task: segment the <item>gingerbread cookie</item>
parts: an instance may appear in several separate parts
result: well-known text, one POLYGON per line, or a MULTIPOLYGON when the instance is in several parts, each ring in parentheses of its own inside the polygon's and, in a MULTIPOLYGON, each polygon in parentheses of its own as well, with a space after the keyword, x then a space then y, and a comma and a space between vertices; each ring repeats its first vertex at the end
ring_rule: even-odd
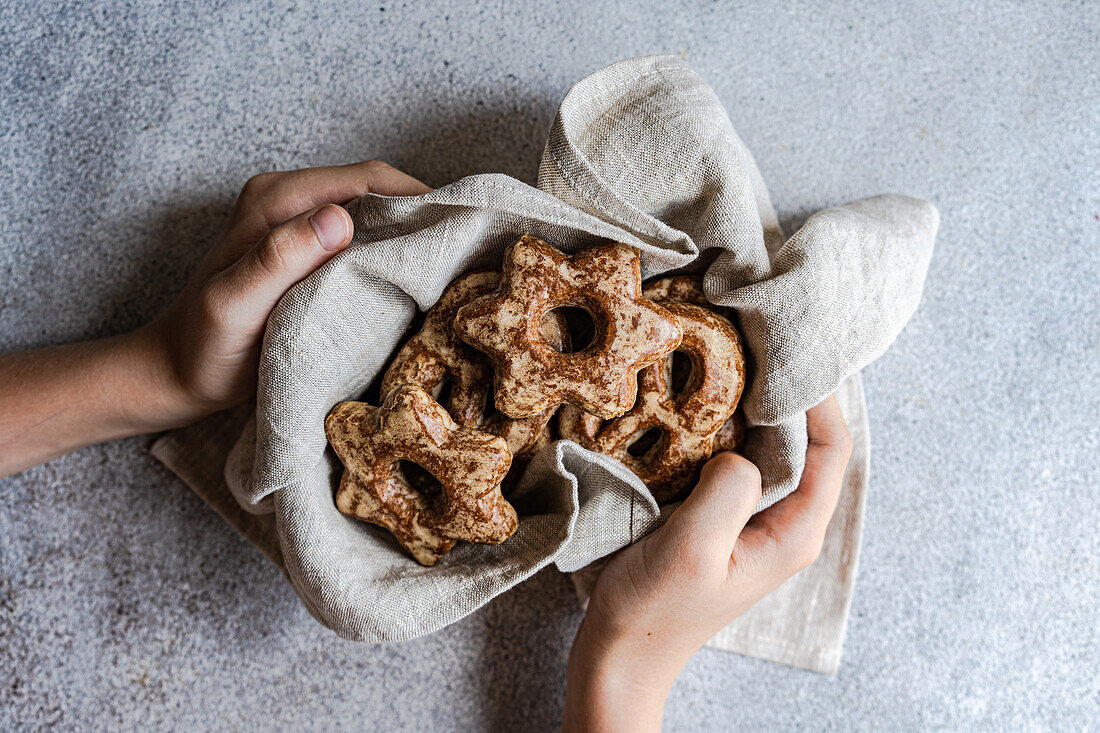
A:
POLYGON ((728 309, 709 302, 705 294, 702 277, 686 275, 661 278, 650 282, 643 286, 643 295, 656 302, 680 302, 699 306, 726 316, 728 309))
MULTIPOLYGON (((547 425, 557 405, 549 407, 530 417, 514 419, 490 408, 489 399, 492 386, 492 364, 485 355, 459 339, 453 328, 455 315, 459 308, 479 297, 496 291, 501 278, 500 271, 478 270, 460 276, 445 289, 437 302, 427 313, 421 330, 402 347, 385 373, 381 387, 383 395, 404 384, 417 384, 442 403, 456 423, 504 437, 515 459, 523 459, 550 440, 547 425)), ((563 319, 555 316, 543 321, 542 337, 557 351, 568 350, 569 336, 563 319)))
MULTIPOLYGON (((720 435, 723 450, 738 440, 739 423, 733 416, 744 386, 745 364, 739 334, 727 319, 707 308, 683 302, 668 302, 664 305, 675 315, 684 333, 683 340, 677 350, 687 355, 691 363, 691 372, 682 391, 674 394, 672 374, 674 360, 670 357, 643 370, 639 376, 639 396, 634 408, 624 416, 605 422, 572 406, 563 406, 558 417, 561 437, 573 440, 585 447, 618 458, 640 477, 660 503, 680 497, 692 487, 701 466, 715 450, 715 437, 720 435), (661 436, 642 451, 636 449, 654 429, 661 436)), ((660 297, 702 297, 701 288, 695 293, 690 285, 679 278, 667 278, 646 291, 660 297)))
POLYGON ((519 524, 515 511, 500 493, 500 484, 508 471, 512 456, 503 438, 457 425, 444 408, 419 386, 403 385, 387 395, 381 408, 358 402, 341 402, 334 407, 325 421, 326 436, 346 468, 336 495, 336 506, 341 512, 386 528, 422 565, 433 565, 460 540, 497 545, 512 535, 519 524), (399 467, 402 459, 420 465, 441 483, 441 492, 434 497, 413 489, 399 467))
POLYGON ((745 443, 746 427, 742 410, 738 408, 736 412, 728 419, 714 436, 713 453, 728 451, 739 452, 745 443))
MULTIPOLYGON (((682 275, 662 278, 645 284, 643 288, 643 295, 657 302, 680 302, 693 304, 715 312, 733 322, 733 317, 731 309, 711 303, 706 297, 701 276, 682 275)), ((746 427, 742 411, 738 409, 722 427, 714 437, 714 452, 729 451, 739 451, 744 443, 746 427)), ((677 375, 672 375, 675 382, 677 375)))
POLYGON ((495 366, 496 408, 512 418, 530 417, 563 402, 573 404, 605 420, 626 413, 637 397, 637 372, 675 350, 683 334, 668 310, 642 296, 639 256, 634 249, 622 244, 599 245, 569 256, 531 235, 524 235, 506 248, 502 280, 497 291, 459 308, 453 325, 462 339, 489 355, 495 366), (561 307, 577 307, 586 311, 596 325, 593 342, 576 353, 560 353, 540 335, 541 324, 549 312, 561 307))

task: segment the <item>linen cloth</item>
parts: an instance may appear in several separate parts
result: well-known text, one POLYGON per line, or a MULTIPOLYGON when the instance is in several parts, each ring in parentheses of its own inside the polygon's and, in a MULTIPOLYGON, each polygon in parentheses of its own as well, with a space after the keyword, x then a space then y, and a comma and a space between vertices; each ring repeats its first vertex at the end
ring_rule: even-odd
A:
MULTIPOLYGON (((454 622, 551 563, 566 573, 578 570, 647 534, 661 522, 661 513, 645 486, 619 462, 562 440, 547 447, 530 463, 513 500, 522 516, 517 534, 498 547, 460 544, 431 569, 416 565, 384 531, 337 513, 332 496, 343 466, 326 447, 323 418, 336 402, 362 396, 400 343, 416 312, 430 307, 453 277, 476 267, 499 266, 506 245, 525 231, 572 252, 605 238, 638 248, 645 278, 672 271, 704 271, 708 298, 736 309, 754 371, 743 401, 749 426, 744 453, 760 467, 764 483, 762 510, 796 488, 806 446, 804 411, 839 388, 857 446, 823 557, 715 638, 713 645, 827 672, 836 668, 852 589, 866 483, 866 419, 857 371, 886 350, 917 306, 939 219, 931 204, 902 196, 877 196, 817 213, 785 243, 760 173, 711 89, 679 57, 655 56, 621 61, 582 80, 565 96, 550 132, 535 189, 502 174, 475 175, 417 197, 364 196, 348 206, 357 230, 351 246, 286 294, 270 316, 262 350, 255 414, 239 409, 165 435, 152 451, 283 569, 312 615, 344 637, 364 641, 395 641, 421 636, 454 622)), ((585 574, 575 578, 583 596, 585 574)))

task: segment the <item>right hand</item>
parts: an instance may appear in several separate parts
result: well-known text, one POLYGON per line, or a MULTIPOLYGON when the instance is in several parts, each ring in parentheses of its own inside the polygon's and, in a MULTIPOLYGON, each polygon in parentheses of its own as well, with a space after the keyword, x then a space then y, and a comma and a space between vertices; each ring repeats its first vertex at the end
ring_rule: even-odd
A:
POLYGON ((570 655, 567 683, 565 728, 580 730, 659 730, 663 702, 682 666, 709 638, 793 575, 813 563, 818 556, 838 498, 852 446, 844 418, 834 396, 807 412, 808 447, 804 472, 796 491, 759 514, 752 515, 761 497, 761 477, 754 463, 732 453, 717 454, 704 467, 698 485, 660 529, 616 554, 600 573, 570 655))

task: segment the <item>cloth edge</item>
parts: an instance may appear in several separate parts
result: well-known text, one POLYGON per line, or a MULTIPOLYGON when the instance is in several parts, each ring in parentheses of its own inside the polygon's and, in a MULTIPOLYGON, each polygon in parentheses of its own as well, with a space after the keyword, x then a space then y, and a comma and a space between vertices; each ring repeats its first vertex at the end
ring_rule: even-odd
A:
POLYGON ((179 478, 227 523, 268 558, 285 576, 287 571, 279 543, 274 516, 269 514, 259 515, 245 512, 226 488, 222 495, 202 490, 198 487, 224 485, 224 477, 212 475, 205 465, 192 459, 191 450, 180 441, 174 431, 158 437, 148 448, 149 453, 163 464, 179 478))

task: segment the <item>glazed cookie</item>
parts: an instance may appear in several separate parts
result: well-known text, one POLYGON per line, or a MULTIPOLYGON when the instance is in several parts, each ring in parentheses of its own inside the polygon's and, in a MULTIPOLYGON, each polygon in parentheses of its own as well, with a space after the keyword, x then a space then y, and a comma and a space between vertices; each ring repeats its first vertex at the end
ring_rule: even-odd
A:
POLYGON ((674 359, 668 358, 640 372, 638 401, 627 414, 606 422, 571 405, 563 406, 559 414, 560 437, 572 440, 589 449, 615 457, 640 477, 660 503, 679 498, 691 489, 702 465, 712 455, 716 435, 734 414, 744 385, 745 366, 739 335, 729 321, 708 309, 686 303, 665 303, 667 309, 676 317, 683 332, 683 339, 677 350, 691 359, 691 373, 681 392, 674 393, 672 375, 674 359), (647 435, 660 435, 646 445, 647 435))
POLYGON ((714 436, 713 453, 728 451, 739 452, 744 444, 746 427, 742 411, 739 407, 714 436))
MULTIPOLYGON (((453 420, 461 426, 476 428, 505 438, 515 459, 525 458, 547 440, 548 432, 546 426, 557 406, 551 406, 530 417, 514 419, 491 409, 488 403, 492 384, 492 364, 486 356, 459 339, 453 328, 455 314, 461 306, 497 289, 501 276, 500 271, 478 270, 460 276, 445 289, 437 302, 427 313, 421 330, 402 347, 386 371, 381 386, 381 394, 387 394, 403 384, 415 384, 430 393, 447 408, 453 420)), ((543 321, 542 336, 552 348, 561 351, 568 350, 569 336, 563 319, 556 316, 543 321)))
POLYGON ((702 277, 686 275, 661 278, 650 282, 644 285, 642 293, 645 297, 657 302, 676 302, 687 303, 709 309, 725 316, 728 309, 709 302, 705 294, 702 277))
MULTIPOLYGON (((701 276, 684 275, 661 278, 644 285, 642 295, 657 302, 679 302, 693 304, 715 312, 732 321, 731 309, 711 303, 706 297, 701 276)), ((714 437, 714 452, 727 451, 739 451, 744 443, 746 427, 742 412, 740 407, 723 426, 714 437)), ((673 379, 677 382, 677 375, 673 375, 673 379)))
POLYGON ((444 408, 419 386, 403 385, 387 395, 381 408, 358 402, 341 402, 334 407, 325 421, 326 436, 345 467, 336 497, 336 506, 341 512, 385 528, 423 565, 432 566, 460 540, 495 545, 511 536, 519 525, 515 510, 500 494, 500 484, 508 471, 512 456, 503 438, 457 425, 444 408), (421 466, 441 483, 441 491, 434 496, 413 489, 400 467, 402 459, 421 466))
POLYGON ((513 418, 530 417, 565 401, 606 420, 624 414, 635 403, 638 371, 674 351, 683 333, 669 312, 642 295, 639 257, 635 249, 622 244, 598 245, 569 256, 531 235, 524 235, 506 248, 502 280, 496 292, 481 297, 459 309, 454 322, 455 331, 464 340, 487 354, 495 365, 496 409, 513 418), (560 353, 539 334, 542 322, 549 313, 563 307, 581 308, 591 317, 595 327, 593 342, 576 353, 560 353))

